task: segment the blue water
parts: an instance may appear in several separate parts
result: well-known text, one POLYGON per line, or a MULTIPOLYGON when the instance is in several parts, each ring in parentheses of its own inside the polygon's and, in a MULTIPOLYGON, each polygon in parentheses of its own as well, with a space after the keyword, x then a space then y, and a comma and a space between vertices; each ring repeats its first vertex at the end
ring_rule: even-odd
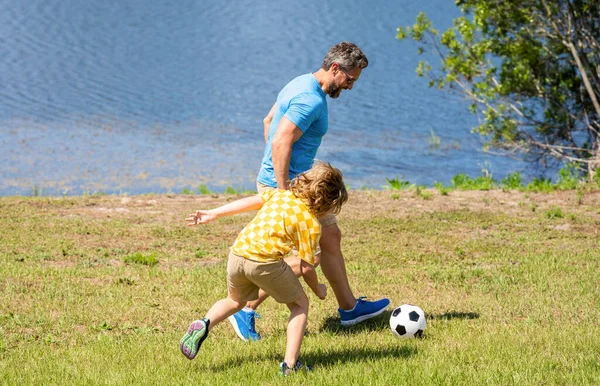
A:
POLYGON ((428 88, 426 80, 417 78, 414 70, 419 59, 414 42, 395 40, 396 27, 414 23, 418 11, 425 11, 438 29, 446 29, 460 12, 450 0, 396 1, 257 1, 59 0, 0 1, 0 195, 31 194, 33 190, 46 194, 80 194, 86 192, 126 193, 173 192, 196 188, 201 184, 218 191, 230 185, 238 189, 253 189, 264 146, 262 121, 282 87, 295 76, 317 70, 328 48, 343 39, 357 43, 371 62, 352 91, 344 91, 339 99, 330 101, 330 128, 317 157, 331 162, 342 170, 351 188, 382 188, 388 178, 401 177, 415 183, 430 185, 437 181, 448 184, 452 176, 461 172, 477 177, 484 168, 500 179, 515 170, 530 178, 535 172, 528 164, 481 152, 482 139, 469 132, 478 119, 467 111, 467 102, 428 88), (432 134, 440 138, 440 147, 431 146, 432 134))

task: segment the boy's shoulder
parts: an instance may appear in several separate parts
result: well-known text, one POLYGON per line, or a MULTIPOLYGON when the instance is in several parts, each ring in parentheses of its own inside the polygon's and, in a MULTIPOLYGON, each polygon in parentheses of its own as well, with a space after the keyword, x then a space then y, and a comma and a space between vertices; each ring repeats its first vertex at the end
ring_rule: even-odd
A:
POLYGON ((303 200, 297 197, 293 192, 289 190, 275 189, 270 189, 260 193, 260 195, 266 205, 276 205, 286 207, 291 207, 300 206, 304 209, 308 210, 308 208, 303 200))
POLYGON ((279 201, 283 203, 295 201, 302 201, 295 196, 292 192, 288 190, 278 189, 268 189, 259 194, 265 203, 275 201, 279 201))

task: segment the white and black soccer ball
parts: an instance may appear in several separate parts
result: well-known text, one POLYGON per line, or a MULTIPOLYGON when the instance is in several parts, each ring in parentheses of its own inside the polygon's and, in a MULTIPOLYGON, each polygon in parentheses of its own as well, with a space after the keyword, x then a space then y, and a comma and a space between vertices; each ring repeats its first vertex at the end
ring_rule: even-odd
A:
POLYGON ((390 319, 390 326, 393 333, 398 337, 406 339, 417 337, 421 337, 426 327, 426 319, 423 310, 417 306, 408 304, 403 304, 393 310, 390 319))

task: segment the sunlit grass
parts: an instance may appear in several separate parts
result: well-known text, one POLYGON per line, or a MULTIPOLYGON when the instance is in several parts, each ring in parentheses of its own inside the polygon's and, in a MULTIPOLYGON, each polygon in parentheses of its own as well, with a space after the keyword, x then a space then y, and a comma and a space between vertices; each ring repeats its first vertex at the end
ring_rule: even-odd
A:
MULTIPOLYGON (((598 351, 600 344, 600 239, 600 192, 592 191, 550 193, 451 191, 446 195, 431 190, 427 199, 413 190, 353 192, 339 217, 348 275, 356 296, 390 297, 393 306, 411 302, 425 310, 429 322, 423 339, 403 341, 394 337, 388 326, 389 311, 376 319, 351 328, 340 327, 334 295, 321 302, 308 292, 311 304, 307 334, 302 349, 303 360, 316 366, 312 374, 296 374, 284 383, 317 385, 476 384, 541 384, 594 385, 600 378, 598 351)), ((195 361, 188 361, 179 352, 177 343, 190 322, 204 314, 214 301, 226 296, 225 271, 229 245, 253 214, 224 218, 206 227, 186 228, 184 218, 192 211, 232 201, 237 196, 171 196, 129 197, 112 196, 0 198, 0 384, 14 385, 47 384, 281 384, 276 368, 283 355, 288 308, 268 299, 261 309, 257 327, 264 339, 254 344, 241 342, 226 322, 213 330, 195 361)))

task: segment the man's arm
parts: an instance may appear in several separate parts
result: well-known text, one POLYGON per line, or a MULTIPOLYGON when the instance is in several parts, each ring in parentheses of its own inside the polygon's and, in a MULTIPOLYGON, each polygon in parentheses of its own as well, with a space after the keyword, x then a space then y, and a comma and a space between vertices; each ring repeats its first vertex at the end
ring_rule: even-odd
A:
POLYGON ((265 143, 269 142, 268 141, 268 138, 270 126, 273 118, 276 106, 276 102, 272 107, 267 116, 263 119, 264 131, 264 135, 265 143))
POLYGON ((243 198, 214 209, 208 210, 199 210, 194 213, 189 215, 186 219, 188 227, 200 224, 204 224, 224 216, 232 215, 248 211, 260 209, 264 204, 262 198, 255 194, 254 196, 243 198))
POLYGON ((287 189, 289 181, 289 169, 293 143, 297 141, 301 137, 303 133, 294 123, 284 116, 281 120, 279 124, 271 145, 272 147, 272 159, 275 177, 277 182, 277 187, 280 189, 287 189))

